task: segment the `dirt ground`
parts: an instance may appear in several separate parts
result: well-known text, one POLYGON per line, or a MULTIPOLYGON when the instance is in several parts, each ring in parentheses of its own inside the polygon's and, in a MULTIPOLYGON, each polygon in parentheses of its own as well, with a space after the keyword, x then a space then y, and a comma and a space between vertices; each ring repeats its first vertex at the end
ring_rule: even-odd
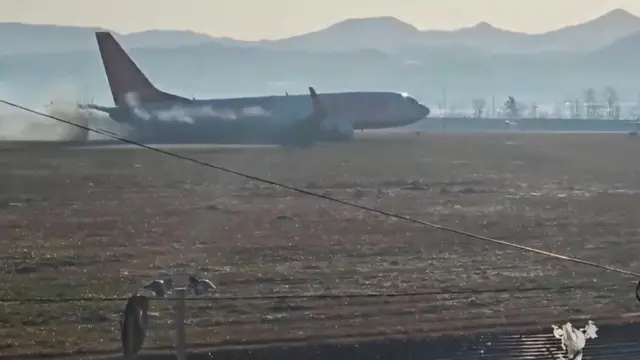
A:
MULTIPOLYGON (((232 296, 315 293, 347 294, 369 292, 431 292, 422 296, 387 298, 225 301, 200 300, 188 302, 187 337, 190 347, 308 341, 394 335, 417 337, 539 325, 548 327, 556 321, 575 317, 614 322, 637 309, 634 278, 484 242, 393 219, 252 181, 143 150, 61 149, 46 147, 0 149, 0 264, 3 275, 0 298, 126 296, 138 290, 147 280, 172 276, 176 285, 184 285, 189 273, 212 280, 219 287, 213 295, 232 296)), ((366 136, 353 143, 324 145, 309 149, 181 149, 179 153, 338 198, 483 235, 638 272, 640 193, 640 141, 624 134, 422 135, 366 136)), ((0 355, 22 354, 119 351, 118 321, 123 305, 122 301, 61 303, 0 303, 0 355)), ((146 349, 172 347, 172 303, 155 301, 146 349)))

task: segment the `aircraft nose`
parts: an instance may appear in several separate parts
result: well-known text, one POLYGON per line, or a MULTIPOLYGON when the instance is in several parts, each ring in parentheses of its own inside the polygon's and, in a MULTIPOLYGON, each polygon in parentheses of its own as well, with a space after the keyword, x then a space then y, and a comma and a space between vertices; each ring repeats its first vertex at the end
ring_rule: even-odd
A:
POLYGON ((415 111, 416 115, 417 118, 420 119, 424 118, 428 116, 430 112, 430 109, 426 106, 421 104, 417 104, 414 111, 415 111))
POLYGON ((422 117, 426 117, 430 114, 430 110, 427 106, 420 104, 420 112, 422 115, 422 117))

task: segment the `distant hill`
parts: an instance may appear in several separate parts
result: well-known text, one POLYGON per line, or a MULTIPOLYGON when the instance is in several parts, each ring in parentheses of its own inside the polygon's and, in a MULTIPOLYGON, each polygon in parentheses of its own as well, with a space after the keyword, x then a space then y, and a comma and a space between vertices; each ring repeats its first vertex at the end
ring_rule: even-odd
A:
MULTIPOLYGON (((596 51, 604 56, 611 54, 611 56, 625 56, 630 58, 633 62, 637 64, 640 59, 640 31, 634 33, 617 40, 611 44, 596 51)), ((637 69, 640 71, 640 68, 637 69)))
POLYGON ((354 19, 348 19, 318 31, 278 40, 265 42, 261 44, 277 49, 302 50, 316 52, 350 51, 356 49, 374 49, 384 51, 395 51, 409 47, 423 46, 425 43, 423 33, 415 27, 392 17, 376 17, 378 18, 354 19))
MULTIPOLYGON (((49 25, 38 25, 18 23, 0 23, 0 56, 7 55, 36 53, 67 52, 73 51, 95 49, 96 45, 94 33, 98 31, 106 31, 106 29, 94 27, 80 27, 49 25)), ((113 31, 116 37, 126 47, 164 47, 168 48, 196 44, 216 40, 207 35, 189 31, 157 30, 153 30, 123 35, 113 31)), ((220 39, 222 43, 226 39, 220 39)))
MULTIPOLYGON (((630 75, 640 74, 640 68, 638 65, 640 57, 640 31, 634 33, 617 40, 611 44, 588 54, 584 57, 585 65, 598 69, 608 69, 603 71, 626 73, 630 75)), ((640 88, 640 84, 637 86, 640 88)))
MULTIPOLYGON (((533 54, 496 54, 470 47, 445 45, 410 47, 392 54, 377 50, 359 50, 319 53, 259 46, 231 45, 212 41, 175 48, 135 48, 130 50, 131 55, 153 82, 163 89, 188 96, 203 97, 253 95, 304 92, 307 86, 314 86, 320 91, 373 90, 406 91, 434 106, 432 102, 442 97, 442 89, 447 88, 452 100, 458 97, 469 99, 478 96, 495 96, 499 99, 508 95, 539 101, 550 98, 579 96, 586 87, 615 86, 621 94, 632 93, 634 101, 640 85, 640 74, 637 70, 640 32, 621 39, 601 49, 585 52, 548 52, 533 54)), ((99 103, 110 104, 109 90, 97 48, 85 51, 61 52, 53 54, 24 54, 0 57, 0 91, 16 98, 41 98, 46 90, 61 83, 80 88, 85 100, 93 98, 99 103)))
POLYGON ((617 9, 609 12, 595 19, 579 24, 566 27, 540 34, 529 34, 499 29, 485 22, 476 25, 472 27, 451 31, 424 31, 424 45, 447 44, 454 44, 480 48, 486 51, 501 53, 532 53, 556 51, 564 51, 579 52, 596 50, 626 36, 640 31, 640 18, 624 10, 617 9))
MULTIPOLYGON (((259 41, 241 41, 228 38, 217 38, 189 31, 155 30, 129 34, 114 34, 127 47, 177 47, 211 42, 224 45, 245 46, 279 50, 294 50, 314 52, 341 52, 362 49, 373 49, 392 53, 429 47, 475 48, 494 53, 529 53, 566 51, 575 52, 592 51, 608 45, 621 38, 640 31, 640 17, 618 8, 592 20, 541 34, 528 34, 500 29, 485 22, 470 27, 449 31, 422 31, 393 17, 383 17, 360 19, 348 19, 320 30, 279 40, 259 41)), ((96 28, 10 23, 0 23, 0 55, 28 53, 45 53, 95 49, 94 32, 102 29, 96 28)))
POLYGON ((536 36, 541 46, 548 46, 547 50, 566 50, 564 51, 594 50, 610 44, 617 40, 632 34, 640 32, 640 17, 620 9, 616 9, 605 14, 597 18, 578 25, 569 26, 542 34, 536 36))

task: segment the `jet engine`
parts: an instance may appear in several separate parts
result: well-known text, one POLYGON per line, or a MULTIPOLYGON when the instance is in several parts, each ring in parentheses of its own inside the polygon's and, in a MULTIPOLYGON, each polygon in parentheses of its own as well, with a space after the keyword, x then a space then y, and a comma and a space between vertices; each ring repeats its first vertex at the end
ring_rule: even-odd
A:
POLYGON ((319 138, 323 141, 351 141, 354 137, 354 131, 352 122, 344 120, 338 121, 326 121, 322 127, 323 131, 319 138))

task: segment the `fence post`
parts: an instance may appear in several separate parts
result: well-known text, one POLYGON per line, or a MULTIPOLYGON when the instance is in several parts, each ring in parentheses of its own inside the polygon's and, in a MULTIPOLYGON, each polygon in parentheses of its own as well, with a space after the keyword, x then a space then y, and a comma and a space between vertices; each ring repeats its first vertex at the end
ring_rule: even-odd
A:
POLYGON ((186 288, 178 288, 174 290, 178 297, 177 303, 175 307, 176 321, 175 320, 176 328, 176 354, 178 360, 186 360, 186 348, 185 329, 186 297, 186 288))

